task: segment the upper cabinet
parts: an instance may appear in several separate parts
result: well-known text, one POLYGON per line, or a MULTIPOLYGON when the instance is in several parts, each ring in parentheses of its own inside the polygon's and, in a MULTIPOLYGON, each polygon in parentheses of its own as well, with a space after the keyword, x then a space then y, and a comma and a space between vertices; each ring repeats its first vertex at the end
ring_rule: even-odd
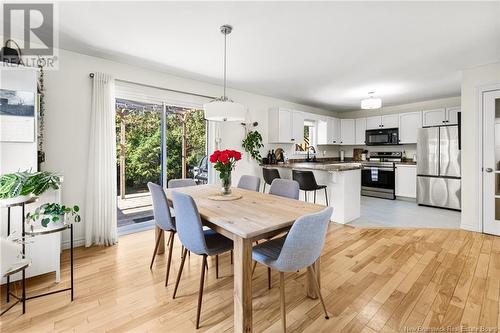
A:
POLYGON ((404 113, 399 114, 399 142, 402 144, 410 144, 417 143, 417 137, 418 129, 422 127, 422 116, 421 112, 410 112, 404 113))
POLYGON ((460 107, 452 107, 448 108, 443 108, 428 110, 424 110, 422 113, 423 122, 423 126, 427 127, 429 126, 452 125, 458 124, 458 114, 460 111, 460 107))
POLYGON ((366 118, 358 118, 356 119, 355 120, 355 144, 358 145, 364 145, 366 136, 365 134, 366 130, 366 118))
POLYGON ((366 120, 366 129, 368 130, 372 129, 389 128, 395 128, 399 127, 399 118, 398 114, 392 114, 388 115, 379 116, 367 117, 366 120))
POLYGON ((345 145, 353 145, 356 143, 355 120, 353 119, 341 119, 340 122, 341 126, 340 135, 341 133, 340 144, 345 145))
POLYGON ((326 145, 333 145, 340 144, 341 139, 340 138, 341 127, 341 123, 339 119, 331 117, 326 117, 317 120, 317 144, 326 145))
POLYGON ((339 119, 335 118, 329 118, 328 121, 328 137, 330 140, 330 144, 340 144, 341 138, 340 139, 341 131, 341 123, 339 119))
POLYGON ((269 109, 268 119, 269 123, 268 134, 270 143, 290 143, 301 142, 304 131, 304 115, 302 112, 284 108, 269 109))

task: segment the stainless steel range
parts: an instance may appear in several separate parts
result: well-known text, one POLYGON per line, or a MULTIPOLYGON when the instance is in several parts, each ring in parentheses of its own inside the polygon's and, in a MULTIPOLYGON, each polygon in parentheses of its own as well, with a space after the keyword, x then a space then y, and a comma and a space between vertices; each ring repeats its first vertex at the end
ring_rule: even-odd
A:
POLYGON ((369 161, 362 163, 361 178, 361 195, 376 197, 394 200, 396 198, 395 193, 395 162, 400 162, 402 157, 402 152, 371 152, 369 156, 369 161))

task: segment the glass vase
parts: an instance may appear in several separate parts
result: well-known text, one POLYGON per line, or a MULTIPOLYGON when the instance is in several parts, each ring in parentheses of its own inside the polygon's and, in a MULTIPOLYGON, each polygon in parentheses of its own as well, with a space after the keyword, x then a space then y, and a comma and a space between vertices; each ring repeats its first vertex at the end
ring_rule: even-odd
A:
POLYGON ((231 193, 231 171, 223 173, 220 174, 221 186, 221 194, 224 195, 230 195, 231 193))

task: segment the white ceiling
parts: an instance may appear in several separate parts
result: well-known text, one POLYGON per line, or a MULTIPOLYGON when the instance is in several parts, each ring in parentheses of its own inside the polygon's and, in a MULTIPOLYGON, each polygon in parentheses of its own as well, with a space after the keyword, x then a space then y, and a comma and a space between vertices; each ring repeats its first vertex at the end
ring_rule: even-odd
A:
POLYGON ((228 39, 228 83, 230 87, 333 110, 348 110, 359 109, 359 102, 371 90, 383 99, 384 105, 394 105, 442 97, 456 96, 460 94, 460 70, 500 60, 500 7, 498 2, 297 2, 180 2, 81 2, 59 3, 60 47, 87 54, 135 64, 140 60, 144 66, 181 76, 221 84, 222 74, 223 39, 218 26, 228 23, 235 27, 228 39))

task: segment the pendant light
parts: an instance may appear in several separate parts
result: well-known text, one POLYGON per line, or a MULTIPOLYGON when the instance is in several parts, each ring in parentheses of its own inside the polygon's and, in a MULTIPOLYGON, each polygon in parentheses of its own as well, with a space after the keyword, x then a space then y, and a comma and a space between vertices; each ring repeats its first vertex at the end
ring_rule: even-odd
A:
POLYGON ((221 25, 220 30, 224 37, 224 85, 223 96, 215 99, 203 105, 206 120, 215 121, 235 121, 240 122, 245 121, 245 117, 246 111, 244 105, 234 102, 226 96, 226 44, 227 35, 232 32, 232 26, 228 25, 221 25))
POLYGON ((361 100, 361 109, 376 109, 381 108, 382 104, 382 100, 380 98, 376 98, 372 95, 376 92, 370 92, 368 93, 369 97, 368 98, 361 100))

